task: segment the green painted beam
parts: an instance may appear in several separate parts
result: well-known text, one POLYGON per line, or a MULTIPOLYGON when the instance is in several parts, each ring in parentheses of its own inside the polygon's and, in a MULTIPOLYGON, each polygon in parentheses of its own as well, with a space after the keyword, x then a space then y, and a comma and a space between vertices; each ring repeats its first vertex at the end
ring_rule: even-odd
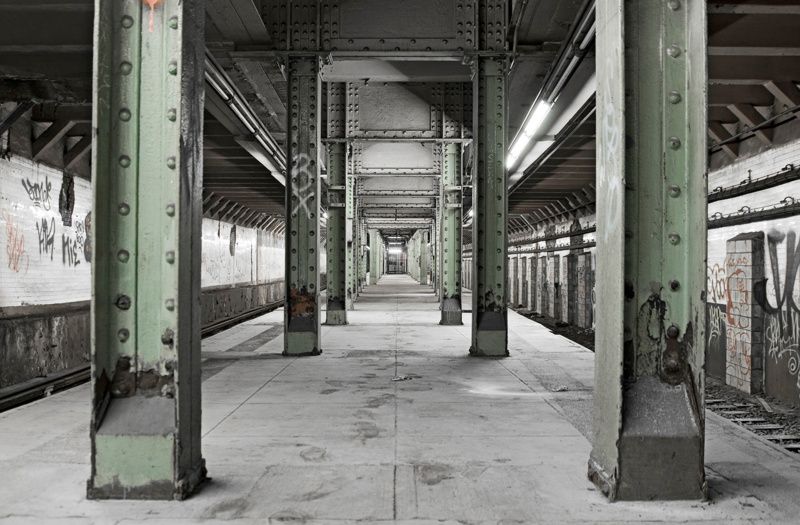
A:
POLYGON ((704 398, 706 207, 706 1, 611 0, 597 3, 598 88, 597 93, 597 296, 604 306, 597 313, 593 450, 589 462, 589 478, 611 499, 635 500, 702 499, 707 491, 704 473, 704 398))
POLYGON ((442 196, 438 213, 440 221, 442 259, 441 264, 440 298, 441 304, 441 325, 462 325, 461 275, 462 269, 462 189, 461 144, 444 144, 443 174, 442 179, 442 196))
POLYGON ((418 241, 419 251, 419 279, 420 285, 428 286, 429 256, 429 232, 425 230, 418 233, 420 233, 418 241))
MULTIPOLYGON (((335 142, 327 144, 328 201, 327 238, 327 294, 326 325, 347 325, 347 227, 346 206, 347 156, 347 145, 343 142, 335 142)), ((345 134, 346 106, 346 85, 341 83, 328 83, 327 94, 327 138, 342 138, 345 134)))
MULTIPOLYGON (((346 178, 346 206, 345 210, 346 220, 346 279, 347 283, 346 296, 346 306, 348 310, 352 310, 357 296, 357 247, 356 194, 355 190, 356 184, 356 178, 349 168, 346 178)), ((348 169, 351 165, 352 159, 347 161, 348 169)))
POLYGON ((473 185, 473 264, 475 279, 472 295, 472 343, 470 354, 480 356, 508 356, 507 343, 507 242, 508 238, 507 225, 508 197, 505 168, 506 132, 506 83, 507 65, 505 56, 485 56, 476 59, 477 73, 473 89, 475 96, 473 129, 477 131, 476 142, 477 168, 473 185))
POLYGON ((89 499, 162 499, 185 498, 207 477, 200 447, 201 404, 200 377, 200 268, 202 201, 202 135, 205 2, 162 1, 152 11, 140 0, 96 0, 94 104, 93 191, 92 362, 91 477, 86 487, 89 499))
POLYGON ((288 160, 286 195, 286 291, 284 355, 302 356, 321 354, 320 331, 319 277, 320 153, 319 149, 320 141, 321 84, 318 58, 311 56, 290 56, 288 60, 288 93, 290 110, 288 114, 288 160))
POLYGON ((365 221, 364 217, 358 217, 358 256, 357 260, 358 266, 358 288, 359 294, 367 284, 367 240, 367 233, 365 221))
POLYGON ((379 277, 380 260, 379 247, 381 243, 379 231, 375 229, 369 229, 369 260, 370 264, 369 273, 369 285, 376 285, 380 276, 379 277))

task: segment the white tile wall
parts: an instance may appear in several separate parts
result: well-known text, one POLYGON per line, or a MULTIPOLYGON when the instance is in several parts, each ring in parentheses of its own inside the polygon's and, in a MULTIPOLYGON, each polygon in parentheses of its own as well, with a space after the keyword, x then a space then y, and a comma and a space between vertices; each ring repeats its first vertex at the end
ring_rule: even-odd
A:
POLYGON ((86 180, 74 178, 74 205, 69 226, 64 225, 59 210, 59 196, 62 185, 62 172, 19 157, 12 157, 8 160, 0 159, 0 307, 62 303, 88 300, 90 296, 90 247, 87 243, 87 226, 91 224, 91 184, 86 180))

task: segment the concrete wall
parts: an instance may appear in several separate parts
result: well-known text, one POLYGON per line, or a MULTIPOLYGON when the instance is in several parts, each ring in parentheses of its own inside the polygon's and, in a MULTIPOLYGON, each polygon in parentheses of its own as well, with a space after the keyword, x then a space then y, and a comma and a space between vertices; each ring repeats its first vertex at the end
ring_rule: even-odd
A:
MULTIPOLYGON (((707 279, 708 327, 707 372, 744 391, 765 393, 800 406, 800 280, 797 275, 800 262, 800 215, 771 220, 764 220, 709 230, 707 279)), ((800 167, 800 140, 753 155, 709 173, 709 189, 739 185, 750 177, 754 179, 777 173, 790 163, 800 167)), ((726 215, 778 205, 787 198, 800 199, 800 181, 793 181, 772 188, 709 204, 709 215, 721 214, 726 215)))
MULTIPOLYGON (((12 152, 8 159, 0 158, 0 388, 43 375, 88 363, 90 334, 89 303, 91 291, 91 184, 87 179, 66 175, 57 168, 34 162, 12 152)), ((235 316, 282 299, 284 292, 284 237, 210 219, 203 219, 202 278, 203 293, 201 318, 204 325, 235 316)), ((323 273, 325 257, 321 257, 323 273)))
MULTIPOLYGON (((530 235, 529 239, 538 239, 547 236, 561 236, 556 239, 535 242, 515 241, 509 250, 508 267, 508 303, 509 307, 550 317, 560 322, 572 324, 585 328, 592 328, 594 323, 594 248, 582 245, 595 242, 594 232, 570 236, 570 231, 580 230, 593 226, 596 220, 593 214, 574 221, 563 222, 545 227, 530 235)), ((466 249, 463 262, 464 288, 473 289, 472 254, 466 249)))

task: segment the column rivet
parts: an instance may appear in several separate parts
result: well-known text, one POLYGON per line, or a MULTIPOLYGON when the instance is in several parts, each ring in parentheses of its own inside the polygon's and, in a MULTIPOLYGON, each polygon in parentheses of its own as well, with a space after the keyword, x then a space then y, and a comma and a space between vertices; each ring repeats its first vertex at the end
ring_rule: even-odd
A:
POLYGON ((175 215, 175 205, 173 204, 168 204, 166 207, 166 214, 171 217, 175 215))
POLYGON ((129 339, 130 333, 128 329, 123 328, 119 330, 118 330, 117 334, 119 342, 125 342, 129 339))
POLYGON ((130 255, 128 251, 126 250, 120 250, 117 255, 117 257, 120 262, 127 263, 129 259, 130 255))
POLYGON ((673 232, 668 235, 669 240, 671 244, 675 245, 679 244, 680 240, 680 236, 676 233, 673 232))
POLYGON ((167 251, 165 255, 166 260, 169 264, 173 264, 175 261, 175 252, 173 251, 167 251))

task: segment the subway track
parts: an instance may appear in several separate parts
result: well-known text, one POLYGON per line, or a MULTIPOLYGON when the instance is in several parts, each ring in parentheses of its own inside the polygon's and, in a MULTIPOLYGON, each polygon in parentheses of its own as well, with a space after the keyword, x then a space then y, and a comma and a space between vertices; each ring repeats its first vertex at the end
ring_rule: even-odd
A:
MULTIPOLYGON (((32 379, 20 384, 0 389, 0 413, 84 383, 90 381, 91 366, 87 364, 32 379)), ((276 301, 229 318, 210 323, 201 328, 201 337, 205 338, 238 325, 255 317, 271 312, 283 305, 283 301, 276 301)))
POLYGON ((743 428, 788 451, 800 455, 800 433, 794 431, 767 411, 760 405, 755 403, 730 401, 726 399, 708 397, 706 401, 706 408, 743 428))

